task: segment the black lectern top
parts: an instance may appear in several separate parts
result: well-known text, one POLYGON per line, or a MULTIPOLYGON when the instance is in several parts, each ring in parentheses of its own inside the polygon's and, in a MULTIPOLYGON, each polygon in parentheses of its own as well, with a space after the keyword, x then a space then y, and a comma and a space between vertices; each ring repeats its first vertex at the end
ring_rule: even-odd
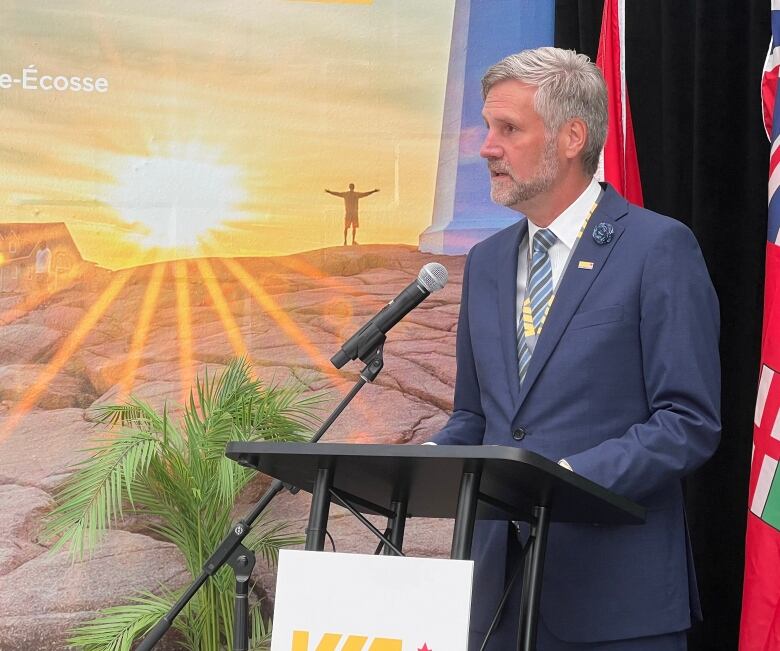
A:
POLYGON ((530 520, 535 505, 551 507, 551 520, 559 522, 613 524, 641 524, 646 516, 644 508, 536 454, 523 449, 500 446, 439 446, 314 443, 235 442, 228 444, 226 454, 230 459, 311 493, 319 468, 333 469, 333 488, 349 498, 360 511, 370 514, 391 515, 393 502, 406 501, 409 517, 453 518, 456 514, 461 478, 466 472, 479 474, 479 500, 476 517, 480 519, 530 520))

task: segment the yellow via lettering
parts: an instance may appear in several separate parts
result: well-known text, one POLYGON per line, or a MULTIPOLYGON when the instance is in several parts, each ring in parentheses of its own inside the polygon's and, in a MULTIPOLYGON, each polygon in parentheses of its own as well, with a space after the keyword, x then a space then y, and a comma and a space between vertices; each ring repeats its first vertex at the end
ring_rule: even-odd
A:
MULTIPOLYGON (((402 651, 402 640, 389 638, 374 638, 365 651, 402 651)), ((320 639, 314 651, 336 651, 339 643, 343 636, 335 633, 326 633, 320 639)), ((368 637, 360 635, 351 635, 346 637, 344 644, 340 647, 340 651, 364 651, 368 637)), ((291 651, 309 651, 309 632, 296 630, 293 634, 291 651)))
POLYGON ((362 651, 366 642, 369 638, 366 636, 349 636, 346 640, 341 650, 342 651, 362 651))
MULTIPOLYGON (((341 638, 341 634, 329 633, 325 633, 314 651, 336 651, 336 647, 341 638)), ((294 631, 293 635, 291 651, 309 651, 309 635, 308 631, 294 631)))
POLYGON ((384 638, 375 638, 367 651, 402 651, 402 640, 398 639, 384 638))

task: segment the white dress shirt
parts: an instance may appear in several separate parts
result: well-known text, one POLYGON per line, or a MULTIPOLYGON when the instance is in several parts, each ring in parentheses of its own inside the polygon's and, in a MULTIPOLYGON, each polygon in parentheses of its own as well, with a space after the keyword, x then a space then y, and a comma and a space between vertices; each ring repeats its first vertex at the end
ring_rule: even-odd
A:
MULTIPOLYGON (((556 291, 565 269, 583 222, 601 193, 601 188, 596 180, 592 179, 590 183, 578 198, 563 211, 547 228, 558 238, 548 251, 552 268, 553 287, 556 291)), ((529 261, 532 255, 532 243, 534 235, 540 228, 528 220, 528 235, 521 240, 517 268, 516 329, 519 326, 528 278, 529 261)))

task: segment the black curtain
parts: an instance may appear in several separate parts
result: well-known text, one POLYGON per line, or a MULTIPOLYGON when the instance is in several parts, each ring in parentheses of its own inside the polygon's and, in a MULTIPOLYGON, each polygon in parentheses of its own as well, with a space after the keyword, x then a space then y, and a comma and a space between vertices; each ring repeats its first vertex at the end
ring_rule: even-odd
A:
MULTIPOLYGON (((626 0, 626 72, 645 202, 647 208, 676 218, 693 228, 703 251, 721 303, 721 355, 723 374, 723 438, 716 456, 686 482, 688 512, 705 620, 690 633, 690 650, 737 650, 741 597, 748 480, 752 441, 752 424, 759 365, 767 211, 768 142, 763 130, 760 100, 761 72, 770 37, 770 0, 626 0)), ((596 59, 603 0, 556 0, 556 45, 580 51, 596 59)))

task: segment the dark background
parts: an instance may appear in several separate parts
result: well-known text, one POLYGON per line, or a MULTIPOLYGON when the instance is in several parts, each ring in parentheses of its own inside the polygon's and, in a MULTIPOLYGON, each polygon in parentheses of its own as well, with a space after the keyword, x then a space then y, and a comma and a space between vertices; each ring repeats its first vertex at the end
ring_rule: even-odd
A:
MULTIPOLYGON (((626 0, 626 71, 645 206, 676 218, 692 227, 701 245, 720 301, 723 390, 723 429, 721 446, 714 457, 685 483, 689 519, 705 619, 689 634, 691 651, 737 650, 741 598, 748 482, 754 410, 759 363, 767 218, 768 141, 763 129, 760 95, 761 74, 771 34, 769 0, 626 0)), ((556 45, 581 51, 595 60, 604 0, 556 0, 556 45)))

